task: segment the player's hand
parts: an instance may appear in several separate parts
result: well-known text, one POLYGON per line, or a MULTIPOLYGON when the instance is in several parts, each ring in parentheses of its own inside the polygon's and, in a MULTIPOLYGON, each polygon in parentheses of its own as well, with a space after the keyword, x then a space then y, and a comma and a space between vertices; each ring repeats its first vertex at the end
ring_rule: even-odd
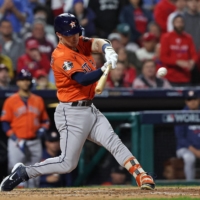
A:
POLYGON ((46 129, 42 127, 41 128, 40 127, 36 133, 37 138, 41 138, 45 135, 46 131, 46 129))
POLYGON ((105 57, 107 62, 111 62, 112 64, 112 69, 115 69, 116 68, 116 64, 118 59, 118 55, 117 54, 111 46, 107 46, 105 49, 105 57))
POLYGON ((106 68, 107 70, 108 65, 112 64, 111 63, 110 60, 109 62, 105 62, 103 66, 101 68, 102 72, 105 72, 106 68))
POLYGON ((24 153, 25 153, 26 143, 26 141, 24 140, 18 140, 17 145, 20 150, 24 153))
POLYGON ((15 134, 13 133, 10 137, 12 140, 16 142, 17 140, 17 138, 15 134))
POLYGON ((50 175, 46 177, 46 181, 49 183, 54 183, 59 181, 60 177, 58 174, 52 174, 54 175, 50 175))

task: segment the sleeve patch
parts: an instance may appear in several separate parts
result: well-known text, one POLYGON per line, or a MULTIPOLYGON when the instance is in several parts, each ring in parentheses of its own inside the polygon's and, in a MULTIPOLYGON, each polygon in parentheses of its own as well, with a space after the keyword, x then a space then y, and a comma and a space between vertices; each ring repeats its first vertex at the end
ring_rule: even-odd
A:
POLYGON ((63 69, 66 71, 68 71, 72 69, 73 67, 73 63, 69 61, 65 61, 63 65, 63 69))

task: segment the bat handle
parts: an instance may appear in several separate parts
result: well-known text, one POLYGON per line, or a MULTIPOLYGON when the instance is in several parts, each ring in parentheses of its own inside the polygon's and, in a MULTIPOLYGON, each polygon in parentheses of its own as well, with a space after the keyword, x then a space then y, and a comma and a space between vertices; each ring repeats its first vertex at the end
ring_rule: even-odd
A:
POLYGON ((109 64, 103 74, 98 82, 98 83, 95 89, 95 93, 97 94, 101 94, 105 86, 107 78, 108 75, 110 70, 111 70, 112 65, 110 64, 109 64))

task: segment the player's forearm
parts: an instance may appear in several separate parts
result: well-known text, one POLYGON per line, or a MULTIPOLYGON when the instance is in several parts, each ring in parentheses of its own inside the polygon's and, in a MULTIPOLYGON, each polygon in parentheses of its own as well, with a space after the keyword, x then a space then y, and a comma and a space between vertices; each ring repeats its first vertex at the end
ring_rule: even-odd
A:
POLYGON ((79 72, 77 72, 72 75, 72 79, 79 83, 80 84, 84 86, 86 86, 94 83, 99 80, 100 77, 102 76, 103 72, 101 69, 97 69, 97 70, 87 73, 79 72))
POLYGON ((109 44, 111 43, 107 40, 101 39, 96 38, 98 39, 95 38, 92 43, 92 48, 91 46, 92 50, 92 53, 104 53, 102 48, 104 44, 109 44))
POLYGON ((8 137, 13 134, 14 134, 12 129, 11 128, 10 123, 6 121, 2 121, 2 128, 4 132, 5 132, 8 137))

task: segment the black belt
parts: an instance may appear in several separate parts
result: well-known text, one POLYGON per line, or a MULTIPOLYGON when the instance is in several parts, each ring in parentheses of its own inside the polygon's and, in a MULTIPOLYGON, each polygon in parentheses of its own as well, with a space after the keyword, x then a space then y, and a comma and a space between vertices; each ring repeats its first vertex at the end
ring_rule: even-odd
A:
POLYGON ((87 100, 85 101, 80 101, 72 102, 71 106, 75 106, 73 107, 78 106, 91 106, 93 102, 91 101, 93 100, 87 100))

